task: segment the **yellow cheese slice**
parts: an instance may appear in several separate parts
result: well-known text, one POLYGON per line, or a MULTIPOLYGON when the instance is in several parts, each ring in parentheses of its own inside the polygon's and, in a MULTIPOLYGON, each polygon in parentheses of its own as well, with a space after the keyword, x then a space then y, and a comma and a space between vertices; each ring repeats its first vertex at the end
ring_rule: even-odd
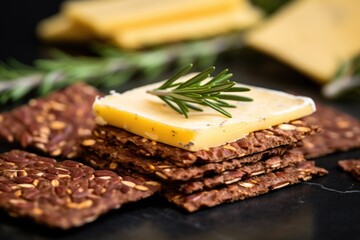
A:
POLYGON ((248 34, 247 43, 251 46, 275 56, 307 74, 322 83, 328 82, 332 77, 341 63, 360 52, 360 0, 298 0, 287 6, 258 28, 248 34))
POLYGON ((249 5, 239 6, 230 11, 220 12, 215 15, 210 15, 200 18, 191 18, 173 22, 173 21, 147 26, 118 31, 113 34, 113 42, 120 47, 125 48, 137 48, 159 44, 184 40, 194 39, 214 36, 236 30, 243 29, 258 22, 261 18, 261 13, 249 5))
POLYGON ((37 29, 37 33, 40 38, 46 41, 55 41, 78 42, 87 41, 94 38, 93 32, 89 29, 81 25, 77 24, 73 21, 64 16, 59 14, 48 18, 43 20, 38 24, 37 29))
POLYGON ((182 1, 174 0, 105 0, 101 1, 84 1, 70 2, 64 5, 63 11, 66 16, 91 28, 102 36, 111 36, 116 31, 127 29, 147 26, 164 23, 171 21, 175 22, 184 19, 188 19, 202 17, 208 15, 230 10, 240 5, 244 1, 236 0, 180 0, 182 1))
MULTIPOLYGON (((121 128, 149 139, 192 151, 194 151, 224 144, 228 142, 232 142, 245 136, 249 133, 258 130, 263 129, 308 115, 315 111, 315 106, 313 101, 309 98, 290 95, 282 92, 252 86, 240 85, 251 88, 251 91, 238 94, 240 95, 252 98, 252 102, 231 102, 237 107, 225 109, 232 114, 233 118, 228 118, 208 107, 202 105, 204 112, 191 111, 188 119, 174 111, 157 97, 146 93, 147 90, 151 90, 161 85, 161 82, 133 89, 121 94, 117 93, 113 93, 102 98, 98 98, 94 103, 93 108, 98 120, 98 124, 107 124, 121 128)), ((178 80, 183 81, 190 78, 191 75, 187 75, 178 80)))

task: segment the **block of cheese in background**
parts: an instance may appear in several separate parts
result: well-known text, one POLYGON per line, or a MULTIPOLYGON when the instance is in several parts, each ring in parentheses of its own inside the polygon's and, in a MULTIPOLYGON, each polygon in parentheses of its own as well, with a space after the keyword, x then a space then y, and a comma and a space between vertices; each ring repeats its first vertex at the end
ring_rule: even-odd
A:
MULTIPOLYGON (((192 151, 217 146, 240 139, 249 133, 254 131, 263 129, 308 115, 315 111, 315 106, 313 101, 309 98, 290 95, 282 92, 250 86, 246 86, 252 90, 248 92, 232 93, 252 98, 253 102, 241 102, 231 101, 237 108, 225 108, 232 115, 232 119, 222 115, 211 108, 206 106, 201 106, 204 112, 190 111, 189 118, 186 118, 165 104, 157 97, 146 93, 146 91, 159 87, 161 83, 156 83, 134 89, 121 94, 115 93, 96 100, 93 105, 94 111, 100 124, 107 124, 121 128, 149 139, 192 151)), ((180 82, 189 79, 191 75, 187 75, 177 80, 180 82)))
POLYGON ((75 23, 75 22, 60 14, 59 15, 55 15, 45 19, 40 22, 37 27, 37 33, 40 38, 46 41, 51 41, 60 42, 64 41, 69 42, 81 42, 91 40, 95 37, 92 31, 86 27, 75 23))
POLYGON ((247 43, 251 46, 270 54, 289 64, 313 78, 320 83, 325 83, 331 80, 341 63, 349 59, 360 52, 360 0, 298 0, 286 6, 257 28, 250 32, 247 38, 247 43))
POLYGON ((101 1, 81 1, 69 2, 64 5, 63 11, 66 16, 75 21, 85 25, 92 29, 98 34, 102 36, 111 36, 116 31, 141 27, 170 22, 175 22, 184 19, 191 19, 219 13, 229 11, 242 4, 245 1, 237 0, 180 0, 117 0, 103 0, 101 1))
POLYGON ((248 0, 184 0, 180 1, 174 0, 83 0, 65 2, 59 14, 44 20, 38 26, 38 36, 46 41, 69 42, 77 42, 95 39, 108 41, 121 48, 134 49, 184 40, 191 40, 216 36, 230 32, 244 29, 258 22, 262 17, 262 13, 250 4, 248 0))
POLYGON ((114 33, 112 38, 115 45, 126 48, 138 48, 153 45, 184 40, 195 39, 214 36, 225 33, 246 28, 258 22, 261 18, 261 13, 257 10, 249 5, 244 4, 244 5, 235 7, 234 9, 205 17, 199 18, 192 18, 175 21, 164 22, 160 24, 148 25, 141 27, 134 28, 123 31, 121 30, 114 33))

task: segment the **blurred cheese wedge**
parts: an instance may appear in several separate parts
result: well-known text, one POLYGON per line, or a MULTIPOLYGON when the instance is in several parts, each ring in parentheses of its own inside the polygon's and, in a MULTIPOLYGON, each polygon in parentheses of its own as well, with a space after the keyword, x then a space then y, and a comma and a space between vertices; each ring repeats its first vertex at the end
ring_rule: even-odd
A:
POLYGON ((92 29, 101 36, 111 36, 116 32, 127 29, 131 29, 165 23, 180 21, 184 19, 191 19, 198 18, 231 10, 241 5, 244 1, 238 0, 176 0, 104 0, 100 1, 82 1, 68 2, 64 7, 63 11, 66 16, 75 21, 83 24, 92 29))
POLYGON ((253 47, 268 53, 276 57, 309 75, 320 83, 324 83, 329 82, 341 63, 360 52, 360 0, 298 0, 286 6, 279 12, 270 19, 256 29, 249 33, 247 37, 247 43, 253 47))
POLYGON ((117 46, 125 48, 139 48, 159 44, 194 39, 216 36, 216 35, 246 28, 258 22, 261 18, 261 13, 249 5, 238 6, 232 10, 216 14, 201 18, 194 18, 184 19, 180 21, 171 21, 160 23, 162 24, 147 25, 140 27, 128 29, 124 31, 121 30, 114 33, 113 41, 117 46))
POLYGON ((77 24, 73 21, 64 16, 59 14, 48 18, 41 21, 37 27, 37 35, 42 39, 46 41, 57 42, 82 42, 87 41, 94 38, 94 35, 90 29, 81 25, 77 24))
MULTIPOLYGON (((282 123, 297 119, 310 114, 315 111, 315 106, 313 101, 309 98, 290 95, 282 92, 244 85, 252 90, 248 92, 233 93, 252 98, 252 102, 231 102, 237 107, 225 109, 232 114, 233 118, 228 118, 208 107, 202 106, 203 112, 191 111, 187 119, 169 107, 157 97, 146 93, 147 90, 151 90, 158 87, 162 83, 156 83, 133 89, 122 94, 116 93, 97 99, 94 103, 93 108, 98 120, 98 124, 107 124, 128 130, 133 133, 149 139, 157 141, 177 147, 194 151, 220 145, 237 140, 254 131, 267 128, 282 123)), ((177 81, 183 81, 189 79, 192 75, 185 75, 177 81)))

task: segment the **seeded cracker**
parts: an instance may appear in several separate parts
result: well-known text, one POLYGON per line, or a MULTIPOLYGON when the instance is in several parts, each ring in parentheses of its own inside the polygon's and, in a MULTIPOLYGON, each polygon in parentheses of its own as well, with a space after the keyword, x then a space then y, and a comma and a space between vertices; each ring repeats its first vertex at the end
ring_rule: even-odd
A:
POLYGON ((303 145, 300 149, 304 154, 306 158, 313 158, 339 151, 347 151, 356 148, 360 148, 360 121, 357 119, 345 113, 339 111, 331 107, 317 104, 317 111, 311 115, 303 118, 302 120, 309 124, 318 124, 322 130, 320 133, 303 138, 303 145))
POLYGON ((184 183, 179 183, 174 186, 169 186, 169 188, 173 188, 182 193, 189 194, 200 191, 208 190, 210 189, 232 184, 241 181, 245 180, 252 177, 264 174, 287 167, 292 166, 304 160, 303 155, 297 152, 291 150, 280 156, 275 156, 265 160, 259 161, 255 163, 246 164, 242 167, 231 171, 225 171, 217 175, 191 181, 188 181, 184 183))
MULTIPOLYGON (((273 156, 268 158, 246 163, 241 163, 235 168, 230 168, 233 170, 226 170, 220 171, 220 168, 216 168, 218 172, 209 171, 206 175, 200 169, 205 169, 209 166, 210 170, 215 165, 223 165, 220 163, 212 163, 200 166, 196 166, 185 168, 174 169, 164 165, 165 168, 151 171, 139 168, 128 164, 124 166, 122 162, 123 158, 117 158, 120 160, 119 164, 115 164, 117 160, 105 156, 100 157, 95 154, 89 154, 86 158, 88 163, 95 167, 103 169, 110 169, 120 173, 126 169, 131 169, 134 171, 138 171, 150 177, 163 181, 163 188, 175 189, 180 192, 187 194, 213 188, 223 185, 228 185, 252 177, 290 166, 305 160, 300 152, 290 150, 283 155, 279 156, 273 156), (194 177, 190 179, 185 175, 187 171, 200 173, 198 178, 194 177), (182 180, 181 176, 186 176, 182 180)), ((134 158, 129 158, 129 161, 134 160, 134 158)), ((146 160, 144 157, 140 157, 140 159, 146 160)), ((139 155, 135 158, 139 160, 139 155)))
MULTIPOLYGON (((123 148, 116 146, 110 145, 104 142, 97 142, 90 146, 88 145, 83 147, 86 149, 87 153, 84 157, 85 161, 86 161, 94 166, 100 167, 101 164, 106 164, 115 166, 115 164, 125 168, 129 168, 148 175, 157 177, 171 181, 186 181, 192 179, 199 178, 211 174, 217 174, 242 167, 245 163, 253 163, 263 159, 266 159, 272 156, 282 155, 291 146, 283 146, 271 149, 258 153, 217 163, 210 163, 202 165, 195 165, 188 167, 180 167, 171 162, 162 159, 146 157, 132 153, 129 149, 123 148), (96 164, 92 163, 94 160, 96 164)), ((87 139, 82 142, 88 143, 88 139, 87 139)))
POLYGON ((170 161, 178 166, 188 167, 196 163, 220 162, 237 157, 241 157, 260 152, 273 148, 294 143, 308 135, 318 132, 318 128, 298 120, 286 124, 282 124, 263 130, 250 133, 245 137, 231 143, 217 147, 192 152, 161 143, 148 140, 140 136, 133 134, 122 129, 107 125, 103 126, 96 126, 93 132, 94 136, 107 142, 120 147, 126 146, 134 153, 148 157, 152 156, 170 161))
POLYGON ((349 159, 345 160, 342 160, 338 162, 339 166, 345 171, 350 173, 356 178, 359 180, 360 180, 360 159, 349 159))
POLYGON ((91 131, 95 125, 95 118, 92 112, 92 105, 96 96, 101 95, 101 93, 92 87, 81 83, 78 83, 62 90, 53 93, 47 97, 30 100, 27 104, 20 106, 9 112, 0 113, 0 140, 18 144, 25 148, 35 150, 52 157, 75 158, 80 155, 78 142, 80 137, 91 135, 91 131))
POLYGON ((133 202, 151 195, 159 189, 159 184, 152 181, 146 181, 142 178, 136 178, 125 175, 120 176, 112 171, 104 170, 96 170, 80 163, 69 160, 61 162, 57 162, 53 159, 42 157, 26 152, 18 150, 14 150, 10 152, 0 154, 0 207, 7 211, 11 216, 20 217, 27 217, 31 218, 37 222, 52 227, 66 229, 73 227, 80 226, 86 223, 93 221, 102 214, 112 209, 118 208, 122 205, 129 202, 133 202))
POLYGON ((232 202, 264 194, 272 190, 278 189, 290 185, 295 184, 301 181, 307 181, 316 175, 323 175, 327 173, 327 171, 321 168, 316 167, 312 161, 303 161, 295 167, 288 167, 284 169, 264 174, 242 181, 228 185, 222 188, 205 191, 188 195, 185 195, 169 189, 164 189, 165 195, 169 201, 190 212, 194 212, 204 207, 212 207, 227 202, 232 202))

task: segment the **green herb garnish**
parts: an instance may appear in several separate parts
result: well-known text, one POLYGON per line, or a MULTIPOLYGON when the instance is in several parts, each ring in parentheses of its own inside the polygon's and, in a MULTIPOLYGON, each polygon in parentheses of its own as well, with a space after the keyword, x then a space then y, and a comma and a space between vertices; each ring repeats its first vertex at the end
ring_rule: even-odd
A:
POLYGON ((192 62, 196 62, 198 66, 208 66, 213 64, 219 54, 230 49, 240 49, 243 45, 241 32, 224 36, 201 40, 185 42, 132 52, 121 51, 120 49, 108 45, 96 44, 92 50, 94 57, 76 56, 72 56, 58 50, 50 52, 51 58, 47 59, 39 59, 35 60, 32 66, 25 65, 15 60, 11 60, 6 62, 0 62, 0 105, 12 101, 18 100, 27 96, 29 92, 36 90, 35 95, 45 95, 53 91, 72 84, 77 81, 83 81, 94 86, 99 87, 111 88, 118 87, 133 78, 134 74, 150 81, 158 77, 168 69, 165 67, 171 63, 176 66, 183 66, 192 62))
POLYGON ((360 101, 360 53, 354 57, 343 63, 338 70, 332 80, 332 81, 327 84, 323 87, 322 92, 325 97, 333 99, 338 99, 342 98, 360 101))
POLYGON ((224 94, 222 93, 235 92, 243 92, 250 91, 250 88, 236 86, 234 81, 229 80, 232 76, 227 69, 221 72, 213 78, 209 78, 211 74, 215 69, 215 67, 211 67, 197 74, 184 82, 177 82, 178 79, 188 73, 192 66, 192 64, 190 64, 163 83, 161 86, 153 90, 146 91, 149 93, 157 96, 173 109, 187 118, 190 109, 197 111, 203 111, 202 109, 194 104, 207 106, 230 118, 232 117, 230 113, 222 108, 233 108, 237 107, 223 100, 242 101, 252 101, 252 99, 247 97, 231 94, 224 94))

